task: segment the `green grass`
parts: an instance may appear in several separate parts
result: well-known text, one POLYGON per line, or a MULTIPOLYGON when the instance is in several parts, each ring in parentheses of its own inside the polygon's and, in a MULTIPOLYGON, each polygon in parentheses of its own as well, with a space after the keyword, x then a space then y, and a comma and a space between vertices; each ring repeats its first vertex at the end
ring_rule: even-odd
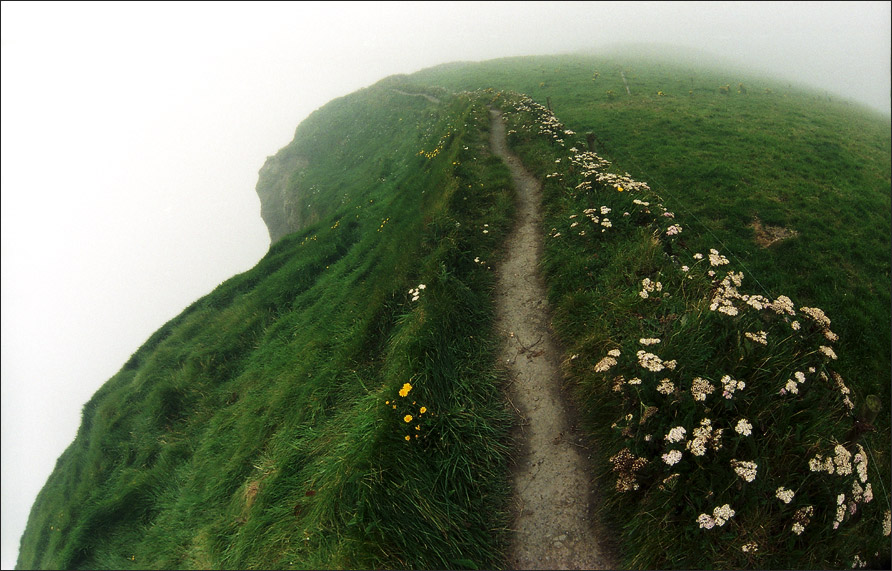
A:
POLYGON ((501 104, 512 124, 509 143, 544 183, 545 271, 556 329, 566 350, 564 369, 597 450, 594 476, 605 491, 604 519, 619 536, 624 566, 643 568, 848 568, 855 557, 880 564, 890 556, 880 522, 889 506, 890 250, 890 118, 778 82, 706 67, 621 57, 553 56, 448 65, 392 78, 327 104, 298 126, 294 140, 265 165, 257 187, 274 244, 256 267, 227 281, 159 329, 84 406, 82 425, 38 497, 21 544, 18 568, 492 568, 505 566, 511 416, 504 405, 492 326, 494 277, 474 257, 495 263, 512 222, 513 195, 508 170, 488 152, 488 103, 501 104), (875 497, 833 529, 838 493, 851 497, 855 476, 811 472, 814 455, 832 456, 870 393, 884 404, 875 428, 858 439, 869 457, 868 476, 875 497), (731 317, 709 308, 727 269, 743 272, 742 294, 793 298, 796 317, 733 302, 740 313, 731 317), (586 177, 570 158, 585 148, 588 131, 611 168, 651 187, 630 193, 602 183, 576 190, 586 177), (689 441, 704 417, 723 430, 722 446, 698 456, 662 437, 682 425, 689 441), (556 117, 571 131, 562 144, 538 132, 544 111, 509 92, 525 92, 542 106, 550 99, 556 117), (796 231, 796 235, 763 249, 752 226, 755 221, 796 231), (701 530, 696 518, 727 502, 737 513, 726 525, 701 530), (678 361, 676 370, 652 372, 640 367, 637 350, 678 361), (839 340, 830 343, 802 306, 824 309, 839 340), (756 461, 757 478, 748 483, 734 473, 731 460, 756 461), (801 536, 790 532, 796 511, 811 504, 815 509, 801 536), (701 403, 689 389, 698 376, 717 388, 701 403), (724 374, 747 384, 729 400, 721 397, 724 374), (692 255, 718 249, 731 263, 714 267, 692 255), (807 374, 798 394, 779 395, 797 370, 807 374), (683 452, 682 461, 670 467, 660 457, 672 448, 683 452), (779 485, 797 492, 790 505, 774 497, 779 485), (733 430, 742 417, 753 425, 750 437, 733 430), (607 370, 598 366, 613 348, 621 353, 607 370), (645 277, 662 285, 642 298, 645 277), (657 390, 663 377, 675 384, 669 395, 657 390), (765 330, 767 347, 745 337, 765 330), (439 104, 395 90, 439 97, 439 104), (833 375, 840 375, 851 394, 843 395, 833 375), (665 234, 672 223, 684 228, 676 237, 665 234), (816 349, 832 345, 836 361, 816 349), (617 492, 617 479, 637 490, 617 492))
MULTIPOLYGON (((698 237, 694 214, 673 208, 673 196, 644 187, 634 191, 635 180, 614 165, 596 164, 596 155, 584 153, 585 138, 571 133, 576 125, 555 126, 555 117, 544 107, 514 94, 502 93, 506 115, 511 118, 511 143, 527 165, 532 165, 544 181, 546 252, 544 265, 556 330, 567 348, 565 367, 599 456, 595 473, 605 491, 604 513, 610 528, 620 531, 624 565, 633 568, 846 568, 855 560, 880 564, 889 557, 888 537, 883 537, 882 522, 889 509, 888 418, 878 418, 876 430, 850 441, 848 437, 867 394, 877 394, 888 403, 888 385, 871 378, 851 377, 844 372, 853 368, 836 324, 809 317, 798 290, 791 315, 776 300, 786 292, 757 283, 739 260, 720 259, 732 241, 717 230, 698 237), (841 461, 851 472, 830 474, 811 469, 811 462, 838 454, 862 457, 866 462, 841 461), (714 510, 726 504, 737 513, 726 524, 713 525, 714 510), (756 477, 748 481, 734 470, 742 462, 756 463, 756 477), (710 249, 691 249, 712 239, 721 241, 720 254, 709 257, 710 249), (801 535, 792 528, 807 507, 813 510, 801 535), (788 505, 775 496, 781 486, 796 492, 788 505), (695 386, 706 381, 712 392, 698 401, 695 386), (844 494, 844 515, 836 526, 838 494, 844 494), (676 443, 666 437, 678 426, 686 432, 676 443), (704 451, 698 451, 697 430, 703 430, 704 451), (735 309, 722 313, 722 298, 735 309), (648 359, 673 363, 648 366, 648 359), (683 228, 677 235, 668 230, 677 224, 683 228), (753 334, 766 333, 764 344, 753 334), (737 380, 746 386, 733 390, 737 380)), ((860 367, 889 368, 881 360, 860 367)), ((888 307, 873 317, 888 320, 888 307)), ((776 283, 796 283, 789 275, 776 283)))
POLYGON ((500 567, 507 523, 507 432, 513 421, 504 408, 491 333, 493 275, 473 262, 475 255, 494 259, 511 222, 512 191, 507 171, 487 153, 488 112, 469 97, 448 97, 440 105, 394 93, 388 81, 320 109, 282 153, 286 158, 296 147, 310 161, 294 163, 317 190, 312 221, 301 231, 283 236, 253 269, 226 282, 160 329, 84 407, 82 426, 37 499, 22 542, 19 568, 155 568, 500 567), (417 154, 440 143, 440 153, 429 159, 417 154), (407 292, 422 283, 426 285, 415 302, 407 292), (414 387, 404 399, 397 392, 407 381, 414 387), (393 164, 388 176, 380 176, 382 163, 393 164))

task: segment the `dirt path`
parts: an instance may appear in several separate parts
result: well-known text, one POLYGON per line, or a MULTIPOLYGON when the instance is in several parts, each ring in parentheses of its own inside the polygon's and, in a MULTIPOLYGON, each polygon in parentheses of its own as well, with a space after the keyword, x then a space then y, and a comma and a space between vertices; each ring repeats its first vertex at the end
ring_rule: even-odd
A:
POLYGON ((393 89, 394 92, 404 95, 409 96, 418 96, 426 98, 429 101, 438 105, 441 101, 437 98, 428 94, 418 93, 412 93, 408 92, 398 89, 393 89))
POLYGON ((509 397, 521 415, 521 426, 516 435, 521 444, 512 475, 514 494, 514 534, 507 564, 517 569, 585 569, 616 568, 614 557, 609 553, 604 540, 608 536, 594 524, 590 511, 593 498, 587 452, 569 420, 570 413, 561 390, 562 379, 559 367, 560 354, 551 337, 544 285, 538 270, 542 249, 539 183, 508 150, 504 125, 498 112, 492 110, 491 146, 494 154, 507 161, 517 190, 517 222, 508 240, 505 258, 498 268, 496 326, 504 337, 501 359, 506 364, 511 379, 509 397))

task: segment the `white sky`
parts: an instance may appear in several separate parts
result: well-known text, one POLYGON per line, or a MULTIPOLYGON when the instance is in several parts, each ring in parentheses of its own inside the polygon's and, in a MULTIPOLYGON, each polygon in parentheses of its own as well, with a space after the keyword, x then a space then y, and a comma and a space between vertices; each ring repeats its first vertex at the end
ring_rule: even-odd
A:
POLYGON ((451 61, 553 53, 620 42, 662 42, 702 49, 890 111, 890 2, 701 3, 671 2, 287 3, 2 3, 2 356, 2 569, 12 569, 31 504, 62 451, 74 439, 82 405, 156 329, 224 280, 255 265, 269 245, 254 187, 263 160, 291 141, 296 126, 315 108, 383 78, 451 61))

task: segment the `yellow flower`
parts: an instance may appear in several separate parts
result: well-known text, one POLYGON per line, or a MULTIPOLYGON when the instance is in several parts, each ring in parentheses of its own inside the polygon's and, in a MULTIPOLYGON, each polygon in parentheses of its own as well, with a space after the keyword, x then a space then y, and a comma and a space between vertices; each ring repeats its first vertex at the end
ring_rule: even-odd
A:
POLYGON ((411 422, 413 418, 412 415, 408 415, 408 414, 404 417, 404 421, 407 423, 411 422))
POLYGON ((416 425, 415 429, 418 431, 420 430, 420 425, 416 425))
POLYGON ((389 399, 388 401, 385 401, 386 406, 387 405, 391 404, 390 403, 389 399))
POLYGON ((407 382, 403 386, 399 391, 399 395, 402 397, 406 397, 411 390, 413 388, 411 384, 407 382))
POLYGON ((419 411, 420 414, 422 414, 426 412, 427 411, 426 407, 422 406, 419 411))
POLYGON ((406 441, 410 441, 410 436, 408 435, 406 435, 405 438, 406 441))

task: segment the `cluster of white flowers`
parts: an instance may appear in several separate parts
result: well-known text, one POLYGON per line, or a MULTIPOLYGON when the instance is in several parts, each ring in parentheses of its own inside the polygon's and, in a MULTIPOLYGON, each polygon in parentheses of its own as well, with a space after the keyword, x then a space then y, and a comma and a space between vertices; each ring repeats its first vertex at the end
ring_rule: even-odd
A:
POLYGON ((627 448, 625 448, 610 458, 610 461, 613 465, 613 472, 617 474, 616 490, 620 492, 632 491, 636 490, 640 487, 637 478, 637 472, 648 464, 648 459, 641 457, 637 457, 627 448))
POLYGON ((755 462, 747 461, 741 461, 734 459, 731 460, 731 465, 737 475, 744 479, 745 481, 750 482, 754 481, 757 475, 757 470, 758 466, 755 462))
POLYGON ((745 388, 745 382, 732 379, 729 375, 726 375, 721 378, 721 382, 723 386, 723 397, 727 399, 732 399, 736 390, 741 390, 745 388))
POLYGON ((639 296, 644 299, 647 299, 651 293, 656 292, 662 292, 662 283, 658 281, 654 282, 649 278, 644 278, 641 283, 642 289, 639 293, 639 296))
MULTIPOLYGON (((573 166, 578 168, 582 176, 586 178, 597 174, 604 169, 610 166, 610 162, 602 158, 593 152, 581 152, 570 157, 570 162, 573 166)), ((573 147, 569 151, 574 152, 573 147)), ((591 184, 589 181, 589 190, 591 184)))
POLYGON ((692 382, 691 392, 695 401, 705 401, 706 397, 716 389, 708 380, 698 377, 696 377, 692 382))
POLYGON ((736 512, 731 508, 729 504, 723 504, 725 505, 714 508, 713 515, 711 516, 705 513, 699 515, 697 521, 701 528, 711 529, 716 525, 720 527, 724 525, 730 518, 734 517, 736 512))
MULTIPOLYGON (((749 332, 745 332, 745 336, 749 339, 755 342, 759 343, 763 345, 767 345, 767 333, 763 329, 755 333, 749 332)), ((752 305, 753 299, 752 296, 748 301, 749 304, 752 305)), ((761 307, 756 307, 756 309, 761 309, 761 307)), ((758 303, 758 300, 755 301, 758 303)))
POLYGON ((836 361, 837 357, 837 356, 833 350, 833 349, 827 346, 821 345, 820 347, 819 345, 819 350, 825 355, 831 359, 836 361))
POLYGON ((858 476, 858 477, 862 483, 867 483, 867 469, 868 463, 867 456, 864 449, 860 444, 856 444, 858 450, 853 459, 858 476))
POLYGON ((837 496, 837 506, 836 513, 833 525, 833 529, 838 529, 843 520, 845 516, 846 511, 845 498, 845 494, 843 493, 837 496))
POLYGON ((855 554, 851 567, 852 569, 859 568, 864 568, 867 566, 867 562, 862 560, 858 554, 855 554))
POLYGON ((716 249, 710 249, 709 259, 711 267, 718 266, 728 264, 729 260, 724 256, 719 253, 716 249))
POLYGON ((735 431, 739 434, 746 436, 750 436, 752 432, 752 425, 747 419, 743 418, 738 421, 735 427, 735 431))
POLYGON ((794 394, 798 394, 799 390, 799 385, 805 383, 806 379, 805 374, 800 371, 796 371, 794 374, 795 381, 793 378, 787 380, 785 387, 780 390, 780 395, 785 395, 788 393, 794 394))
POLYGON ((706 446, 709 445, 713 450, 717 450, 721 448, 721 440, 723 429, 713 429, 711 423, 711 419, 705 418, 700 422, 701 426, 693 429, 692 433, 694 438, 686 442, 686 447, 694 456, 703 456, 706 451, 706 446))
POLYGON ((749 542, 741 546, 741 550, 742 552, 747 553, 756 552, 758 549, 758 544, 755 542, 749 542))
POLYGON ((663 378, 659 383, 657 387, 657 391, 664 395, 669 395, 675 391, 675 385, 667 378, 663 378))
POLYGON ((411 301, 415 302, 419 299, 420 295, 420 291, 426 288, 426 284, 419 284, 416 288, 412 288, 407 292, 412 296, 411 301))
POLYGON ((797 535, 799 535, 804 531, 806 526, 809 524, 811 516, 814 514, 814 507, 810 505, 797 509, 793 516, 794 523, 792 524, 791 531, 797 535))
POLYGON ((657 344, 658 344, 662 341, 658 338, 640 338, 639 343, 646 346, 657 344))
MULTIPOLYGON (((844 446, 837 444, 834 449, 834 456, 825 458, 818 454, 809 461, 809 469, 813 472, 825 472, 842 476, 853 474, 852 459, 852 455, 844 446)), ((866 479, 866 467, 865 469, 865 481, 866 479)))
POLYGON ((599 209, 591 208, 584 210, 584 214, 596 225, 601 225, 601 232, 605 232, 607 228, 612 228, 612 223, 605 215, 612 210, 606 206, 601 206, 600 211, 599 209))
POLYGON ((677 363, 675 360, 668 361, 664 361, 656 355, 642 350, 637 350, 637 356, 640 366, 652 372, 658 372, 664 369, 674 370, 677 363))
POLYGON ((786 314, 794 317, 796 314, 792 300, 788 296, 780 295, 776 300, 768 306, 779 315, 786 314))
POLYGON ((776 489, 776 497, 782 501, 786 504, 790 503, 795 495, 795 492, 782 486, 776 489))
POLYGON ((892 510, 887 509, 884 514, 884 517, 882 526, 883 536, 890 536, 890 533, 892 533, 892 510))
POLYGON ((853 481, 852 494, 854 504, 855 503, 870 503, 873 499, 872 485, 869 482, 863 489, 858 481, 853 481))
POLYGON ((667 442, 674 443, 684 440, 687 430, 682 426, 676 426, 670 430, 664 438, 667 442))
MULTIPOLYGON (((833 371, 832 374, 833 379, 844 398, 843 401, 844 405, 850 410, 854 409, 854 404, 851 400, 849 396, 851 391, 845 384, 841 376, 837 372, 833 371)), ((826 381, 826 376, 822 373, 822 379, 826 381)))
POLYGON ((620 349, 613 349, 607 352, 609 353, 597 363, 594 368, 595 372, 603 372, 608 370, 617 364, 616 358, 621 355, 620 349))
POLYGON ((831 321, 820 308, 801 307, 799 311, 811 319, 817 324, 822 327, 829 327, 831 321))
POLYGON ((741 295, 737 289, 741 285, 743 277, 742 273, 729 272, 726 276, 715 290, 710 306, 710 311, 717 311, 732 316, 736 316, 739 312, 733 301, 736 300, 746 300, 745 296, 741 295))
POLYGON ((681 233, 682 231, 682 226, 677 224, 673 224, 666 229, 666 235, 669 236, 673 236, 681 233))
POLYGON ((679 462, 682 458, 683 454, 680 450, 670 450, 670 451, 662 455, 662 459, 667 465, 672 466, 679 462))

